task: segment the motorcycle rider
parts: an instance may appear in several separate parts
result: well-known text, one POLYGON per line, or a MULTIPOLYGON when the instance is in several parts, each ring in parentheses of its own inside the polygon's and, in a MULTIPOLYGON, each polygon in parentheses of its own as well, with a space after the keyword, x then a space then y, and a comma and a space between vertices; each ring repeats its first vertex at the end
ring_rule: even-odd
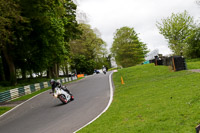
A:
POLYGON ((99 71, 96 69, 94 69, 94 72, 97 74, 99 74, 99 71))
POLYGON ((61 83, 57 82, 53 79, 52 80, 51 78, 50 83, 52 87, 52 94, 57 86, 58 87, 62 89, 68 93, 68 94, 73 95, 71 93, 67 88, 67 87, 62 86, 61 83))
POLYGON ((108 71, 107 70, 105 66, 103 64, 102 71, 104 72, 108 71))

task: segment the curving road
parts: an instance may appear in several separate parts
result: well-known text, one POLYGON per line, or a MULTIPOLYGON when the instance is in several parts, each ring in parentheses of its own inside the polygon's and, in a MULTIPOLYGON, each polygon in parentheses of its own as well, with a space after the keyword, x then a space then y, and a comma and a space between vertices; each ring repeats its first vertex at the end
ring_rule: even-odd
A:
POLYGON ((71 91, 75 98, 75 100, 65 105, 61 104, 59 100, 50 95, 48 91, 37 96, 8 113, 0 118, 0 133, 72 133, 80 128, 89 122, 101 113, 105 109, 108 104, 110 96, 109 73, 106 74, 106 75, 102 74, 93 75, 88 77, 84 79, 67 85, 68 89, 71 91))

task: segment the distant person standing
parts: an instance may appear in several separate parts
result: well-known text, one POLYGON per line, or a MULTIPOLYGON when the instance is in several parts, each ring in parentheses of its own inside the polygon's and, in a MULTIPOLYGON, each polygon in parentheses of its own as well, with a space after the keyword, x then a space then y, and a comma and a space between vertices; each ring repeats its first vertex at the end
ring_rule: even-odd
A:
POLYGON ((99 74, 99 71, 96 69, 94 69, 94 72, 97 74, 99 74))

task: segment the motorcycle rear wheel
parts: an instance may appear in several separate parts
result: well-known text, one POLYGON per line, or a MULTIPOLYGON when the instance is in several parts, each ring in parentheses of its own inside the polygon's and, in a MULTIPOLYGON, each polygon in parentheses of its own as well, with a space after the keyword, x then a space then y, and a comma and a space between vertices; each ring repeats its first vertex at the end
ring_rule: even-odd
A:
POLYGON ((74 96, 72 95, 71 94, 71 99, 69 100, 73 101, 74 100, 74 96))

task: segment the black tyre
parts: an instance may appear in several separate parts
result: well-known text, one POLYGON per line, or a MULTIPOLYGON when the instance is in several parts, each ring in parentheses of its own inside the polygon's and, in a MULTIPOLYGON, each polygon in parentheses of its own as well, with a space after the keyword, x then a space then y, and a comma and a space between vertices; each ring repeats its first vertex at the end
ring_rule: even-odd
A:
POLYGON ((66 98, 65 99, 65 95, 60 95, 59 98, 62 103, 65 104, 68 102, 66 98))
POLYGON ((71 94, 71 99, 69 100, 73 101, 74 100, 74 96, 72 95, 71 94))

